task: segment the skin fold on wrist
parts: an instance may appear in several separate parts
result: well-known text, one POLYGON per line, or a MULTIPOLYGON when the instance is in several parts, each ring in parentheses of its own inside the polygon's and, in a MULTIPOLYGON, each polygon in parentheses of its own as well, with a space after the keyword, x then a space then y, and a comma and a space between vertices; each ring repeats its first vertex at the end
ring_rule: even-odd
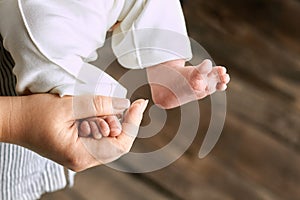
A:
POLYGON ((22 113, 23 108, 21 106, 21 97, 0 97, 0 106, 1 104, 0 113, 0 141, 2 142, 18 144, 18 135, 22 133, 19 131, 23 129, 20 126, 21 117, 17 116, 21 116, 23 112, 22 113))

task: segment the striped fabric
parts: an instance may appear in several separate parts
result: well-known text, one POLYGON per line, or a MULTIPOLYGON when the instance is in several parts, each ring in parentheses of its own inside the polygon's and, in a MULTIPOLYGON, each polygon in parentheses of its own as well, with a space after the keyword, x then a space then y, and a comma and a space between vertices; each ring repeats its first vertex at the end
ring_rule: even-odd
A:
MULTIPOLYGON (((0 200, 25 200, 38 199, 43 193, 57 190, 66 187, 67 183, 70 182, 65 174, 63 167, 47 159, 46 159, 31 151, 16 145, 0 143, 0 200)), ((2 41, 3 41, 0 35, 0 96, 16 96, 15 85, 16 79, 12 72, 12 70, 14 63, 9 53, 3 48, 2 41)), ((71 177, 71 183, 73 178, 71 177)))

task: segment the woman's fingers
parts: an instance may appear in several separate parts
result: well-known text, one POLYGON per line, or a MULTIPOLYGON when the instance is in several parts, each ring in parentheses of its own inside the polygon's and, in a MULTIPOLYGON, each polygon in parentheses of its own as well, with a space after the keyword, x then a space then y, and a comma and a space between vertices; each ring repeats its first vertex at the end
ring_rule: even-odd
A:
POLYGON ((82 119, 91 117, 102 116, 113 115, 117 114, 122 113, 130 106, 130 101, 127 99, 117 98, 102 96, 85 95, 83 96, 78 96, 72 97, 72 100, 74 119, 82 119))

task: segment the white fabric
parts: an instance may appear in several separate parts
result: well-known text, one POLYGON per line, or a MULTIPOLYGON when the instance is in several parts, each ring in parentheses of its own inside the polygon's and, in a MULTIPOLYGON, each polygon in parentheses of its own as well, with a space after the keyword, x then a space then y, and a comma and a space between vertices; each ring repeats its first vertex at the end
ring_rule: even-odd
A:
POLYGON ((115 29, 112 39, 112 47, 120 64, 129 69, 137 69, 151 66, 168 61, 178 59, 184 59, 189 60, 192 56, 189 38, 188 39, 184 18, 181 7, 180 2, 176 0, 132 0, 127 2, 119 18, 121 22, 120 26, 115 29))
POLYGON ((125 67, 133 69, 146 67, 166 61, 182 58, 187 59, 191 58, 191 52, 185 26, 184 20, 179 1, 175 0, 109 0, 88 0, 84 1, 72 0, 0 0, 0 32, 4 39, 4 46, 11 53, 15 63, 14 73, 17 77, 17 92, 22 94, 28 92, 35 93, 48 92, 57 93, 61 95, 96 94, 108 96, 124 97, 127 90, 106 73, 87 62, 97 58, 96 50, 104 45, 107 30, 119 20, 122 24, 113 32, 112 47, 120 63, 125 67), (147 29, 152 31, 138 31, 141 29, 147 29), (169 33, 174 33, 175 37, 170 37, 169 33))

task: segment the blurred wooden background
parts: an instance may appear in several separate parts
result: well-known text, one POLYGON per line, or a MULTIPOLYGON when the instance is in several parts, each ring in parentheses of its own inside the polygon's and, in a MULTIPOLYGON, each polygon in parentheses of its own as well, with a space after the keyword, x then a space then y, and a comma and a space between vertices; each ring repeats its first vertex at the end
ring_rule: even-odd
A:
MULTIPOLYGON (((221 137, 213 151, 204 159, 199 159, 197 155, 207 129, 210 118, 210 99, 206 98, 198 103, 201 110, 201 122, 197 137, 186 153, 178 160, 169 166, 156 172, 141 174, 129 174, 118 172, 105 166, 97 167, 78 174, 76 180, 74 188, 61 191, 43 196, 43 200, 57 199, 64 200, 90 200, 103 199, 107 200, 124 199, 157 199, 217 200, 248 200, 295 200, 300 199, 300 56, 300 0, 184 0, 184 7, 188 28, 191 37, 200 43, 211 55, 217 64, 227 66, 232 78, 227 94, 228 108, 225 126, 221 137)), ((162 131, 154 137, 146 140, 138 139, 135 143, 133 151, 142 150, 146 152, 163 146, 169 142, 174 136, 176 126, 169 121, 162 131)), ((137 92, 136 96, 148 97, 149 92, 146 87, 137 92)), ((174 109, 168 112, 168 116, 175 116, 179 111, 174 109)), ((118 69, 118 74, 125 71, 118 69)))

